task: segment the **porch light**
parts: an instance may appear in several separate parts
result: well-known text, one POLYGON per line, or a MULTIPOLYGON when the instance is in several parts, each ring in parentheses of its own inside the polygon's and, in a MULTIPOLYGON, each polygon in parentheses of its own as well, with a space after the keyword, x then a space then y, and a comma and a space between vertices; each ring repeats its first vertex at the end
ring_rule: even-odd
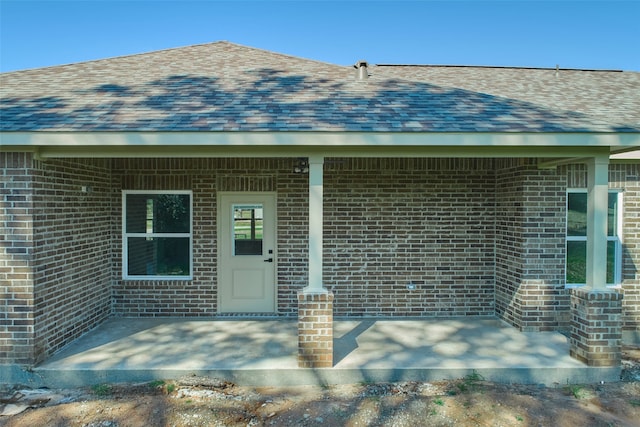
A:
POLYGON ((307 158, 298 158, 297 161, 296 165, 294 167, 294 173, 299 174, 305 174, 309 172, 309 163, 307 158))

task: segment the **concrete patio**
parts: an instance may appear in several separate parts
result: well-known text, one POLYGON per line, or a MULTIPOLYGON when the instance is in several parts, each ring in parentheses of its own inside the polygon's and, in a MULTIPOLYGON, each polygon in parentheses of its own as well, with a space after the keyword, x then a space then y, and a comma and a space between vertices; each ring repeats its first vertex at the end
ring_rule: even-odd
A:
POLYGON ((289 385, 411 380, 427 381, 459 378, 476 371, 488 380, 506 382, 556 384, 618 381, 621 368, 591 368, 570 357, 568 339, 560 333, 523 333, 495 318, 422 319, 418 320, 362 319, 336 320, 334 324, 334 367, 323 369, 301 369, 297 367, 297 321, 290 319, 266 318, 231 318, 202 319, 147 319, 113 318, 76 341, 31 371, 22 373, 30 383, 52 387, 69 387, 107 382, 140 381, 175 378, 184 375, 194 374, 222 378, 244 385, 289 385))

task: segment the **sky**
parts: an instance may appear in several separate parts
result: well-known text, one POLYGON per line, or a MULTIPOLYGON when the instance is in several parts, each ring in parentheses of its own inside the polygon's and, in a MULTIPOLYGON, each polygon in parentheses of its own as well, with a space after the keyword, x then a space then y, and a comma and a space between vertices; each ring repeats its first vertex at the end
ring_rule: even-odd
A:
POLYGON ((539 0, 463 1, 459 0, 367 1, 346 0, 254 1, 88 0, 63 1, 0 0, 0 71, 4 72, 78 62, 224 40, 244 45, 341 65, 351 65, 362 58, 373 64, 411 64, 549 67, 640 71, 640 0, 614 1, 547 1, 539 0))

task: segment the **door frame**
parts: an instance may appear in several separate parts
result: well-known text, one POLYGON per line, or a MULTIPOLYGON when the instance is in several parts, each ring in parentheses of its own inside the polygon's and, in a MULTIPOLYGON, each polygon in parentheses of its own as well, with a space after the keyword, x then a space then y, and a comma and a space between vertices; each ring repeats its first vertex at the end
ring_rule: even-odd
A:
MULTIPOLYGON (((263 254, 264 258, 273 257, 273 312, 263 312, 276 314, 278 309, 277 302, 278 291, 277 280, 277 271, 278 263, 277 252, 278 236, 277 193, 273 191, 218 191, 216 197, 216 233, 216 252, 217 272, 216 276, 217 282, 217 308, 216 312, 220 314, 229 313, 236 313, 233 311, 222 311, 222 294, 221 289, 223 285, 222 278, 223 273, 222 268, 223 262, 222 257, 224 248, 222 248, 223 239, 221 237, 225 233, 230 233, 229 224, 224 223, 222 209, 225 209, 223 199, 229 198, 232 203, 236 202, 232 199, 237 196, 243 197, 250 196, 267 196, 272 199, 273 207, 273 254, 263 254)), ((247 315, 254 312, 246 312, 247 315)), ((226 249, 231 251, 231 248, 226 249)))

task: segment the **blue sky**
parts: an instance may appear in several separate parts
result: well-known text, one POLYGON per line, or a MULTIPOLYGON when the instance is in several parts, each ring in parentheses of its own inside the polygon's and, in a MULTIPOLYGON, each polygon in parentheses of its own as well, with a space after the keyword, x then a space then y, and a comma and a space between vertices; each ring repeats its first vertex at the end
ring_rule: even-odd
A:
POLYGON ((602 69, 640 70, 640 0, 612 1, 544 1, 540 0, 482 1, 436 1, 432 0, 392 1, 317 0, 313 1, 196 1, 142 0, 114 1, 100 0, 68 1, 0 0, 0 72, 77 62, 222 40, 343 65, 350 65, 361 58, 373 63, 521 66, 602 69))

